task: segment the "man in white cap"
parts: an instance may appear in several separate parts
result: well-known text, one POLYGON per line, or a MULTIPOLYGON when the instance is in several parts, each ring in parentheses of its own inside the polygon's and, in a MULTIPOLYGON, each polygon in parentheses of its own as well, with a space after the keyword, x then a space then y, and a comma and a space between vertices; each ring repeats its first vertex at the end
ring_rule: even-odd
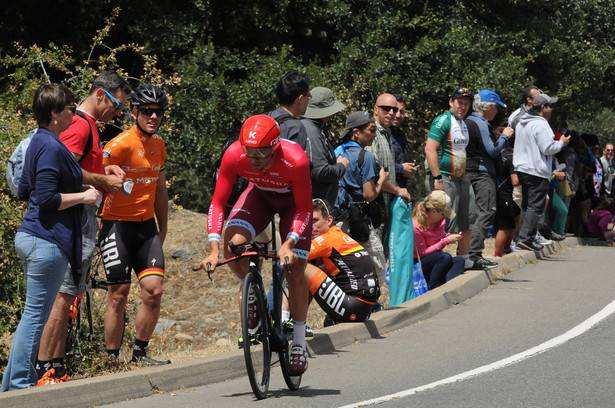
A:
POLYGON ((323 199, 330 203, 334 203, 337 196, 338 182, 343 176, 349 165, 348 159, 342 156, 336 158, 334 150, 329 141, 328 122, 331 116, 343 110, 346 106, 334 98, 333 90, 323 87, 316 87, 311 90, 311 97, 302 120, 307 133, 306 153, 309 159, 311 171, 312 193, 313 198, 323 199))
POLYGON ((474 96, 473 112, 466 120, 469 136, 469 141, 466 147, 466 174, 471 183, 474 193, 476 206, 478 211, 477 219, 473 226, 469 252, 470 260, 474 262, 472 269, 488 269, 496 267, 497 263, 484 258, 482 253, 485 247, 484 242, 489 228, 493 223, 496 210, 496 168, 494 160, 507 145, 508 140, 515 131, 510 127, 498 130, 499 134, 494 133, 490 124, 498 112, 499 107, 507 108, 497 93, 488 89, 483 89, 474 96))
POLYGON ((516 128, 516 137, 513 158, 513 164, 522 188, 522 199, 518 241, 516 246, 522 249, 538 251, 544 247, 534 241, 540 216, 544 210, 549 187, 549 182, 552 172, 552 157, 570 142, 570 136, 562 136, 558 142, 554 138, 554 134, 548 122, 551 116, 553 109, 552 105, 559 100, 544 93, 535 96, 532 102, 532 107, 520 120, 516 128))

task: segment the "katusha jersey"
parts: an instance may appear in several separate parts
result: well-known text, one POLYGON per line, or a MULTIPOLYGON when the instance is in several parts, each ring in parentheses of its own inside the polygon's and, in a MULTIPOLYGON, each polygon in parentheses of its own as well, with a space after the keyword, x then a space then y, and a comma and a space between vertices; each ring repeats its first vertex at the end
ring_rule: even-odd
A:
POLYGON ((309 162, 304 150, 296 143, 281 138, 278 145, 274 152, 274 165, 269 169, 258 172, 253 171, 239 141, 228 147, 223 156, 213 198, 208 213, 208 236, 210 241, 215 240, 219 241, 224 224, 225 207, 231 193, 236 177, 240 176, 246 179, 262 192, 283 197, 292 196, 295 206, 295 214, 290 229, 286 238, 291 237, 297 241, 304 233, 311 221, 312 211, 311 184, 309 162))
POLYGON ((103 152, 103 165, 119 165, 126 173, 126 181, 132 181, 134 185, 130 194, 126 195, 120 193, 108 195, 105 201, 101 216, 107 220, 134 221, 144 221, 155 217, 154 204, 159 174, 164 170, 166 155, 165 142, 156 134, 149 137, 141 134, 133 127, 119 135, 107 143, 103 152))

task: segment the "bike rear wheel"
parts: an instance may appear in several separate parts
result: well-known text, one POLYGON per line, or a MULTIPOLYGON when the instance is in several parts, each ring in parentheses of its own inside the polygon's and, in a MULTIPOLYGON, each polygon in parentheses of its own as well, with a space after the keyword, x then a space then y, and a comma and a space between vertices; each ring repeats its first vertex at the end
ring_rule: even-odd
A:
POLYGON ((241 308, 242 337, 245 363, 250 383, 255 396, 259 399, 266 398, 269 386, 271 353, 269 335, 271 331, 268 310, 262 284, 255 273, 250 272, 246 276, 243 284, 241 308), (257 320, 254 316, 258 316, 257 320))
MULTIPOLYGON (((290 357, 290 349, 293 336, 292 332, 288 333, 285 332, 285 325, 282 321, 282 302, 285 295, 284 290, 287 293, 285 276, 283 271, 279 271, 278 279, 274 279, 274 314, 273 318, 277 333, 279 333, 282 341, 282 346, 279 351, 280 364, 285 383, 290 390, 295 391, 299 389, 301 383, 302 375, 291 375, 288 370, 290 357)), ((276 266, 274 263, 274 269, 276 266)))

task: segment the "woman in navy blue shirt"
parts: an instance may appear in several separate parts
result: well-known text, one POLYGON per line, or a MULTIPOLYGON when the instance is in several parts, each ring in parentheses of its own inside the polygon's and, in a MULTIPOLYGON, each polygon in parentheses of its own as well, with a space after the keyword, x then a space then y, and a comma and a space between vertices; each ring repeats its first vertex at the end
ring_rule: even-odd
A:
POLYGON ((23 313, 13 339, 9 360, 3 376, 2 391, 6 391, 34 386, 37 381, 35 362, 42 332, 69 262, 77 279, 81 273, 81 203, 94 204, 99 198, 99 192, 91 186, 83 186, 80 166, 72 154, 60 141, 58 137, 71 123, 75 108, 73 95, 69 89, 59 84, 46 84, 37 89, 32 106, 39 128, 33 137, 25 155, 24 166, 18 192, 20 199, 28 202, 28 209, 16 235, 15 242, 16 250, 22 261, 26 283, 26 301, 23 313))

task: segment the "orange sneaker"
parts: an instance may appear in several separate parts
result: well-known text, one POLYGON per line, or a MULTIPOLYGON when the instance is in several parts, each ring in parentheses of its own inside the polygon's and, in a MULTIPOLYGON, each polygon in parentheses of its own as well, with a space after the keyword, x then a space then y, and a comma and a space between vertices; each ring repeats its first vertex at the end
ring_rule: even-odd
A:
POLYGON ((56 384, 66 382, 71 380, 71 377, 66 374, 61 377, 55 377, 55 369, 51 368, 40 378, 35 386, 42 386, 52 384, 56 384))

